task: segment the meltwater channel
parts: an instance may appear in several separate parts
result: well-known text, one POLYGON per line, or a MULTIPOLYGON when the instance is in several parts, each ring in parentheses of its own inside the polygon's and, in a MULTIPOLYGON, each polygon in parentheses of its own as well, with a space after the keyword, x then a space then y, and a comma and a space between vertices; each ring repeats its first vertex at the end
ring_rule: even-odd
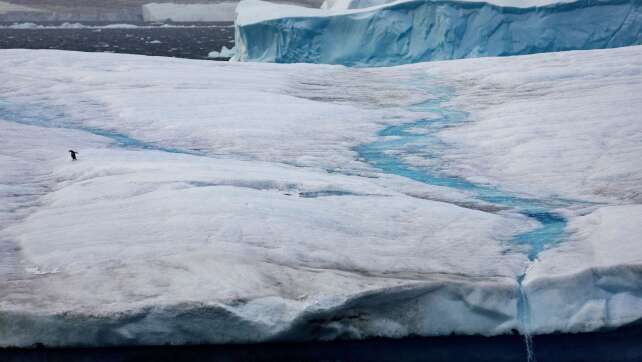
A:
MULTIPOLYGON (((358 146, 354 149, 361 159, 383 172, 402 176, 420 182, 432 185, 447 187, 472 193, 477 200, 499 206, 518 213, 537 221, 540 225, 532 230, 514 236, 509 243, 527 248, 529 260, 534 261, 542 250, 563 240, 567 221, 561 214, 557 213, 555 209, 572 205, 574 201, 557 199, 542 200, 533 198, 528 198, 506 192, 497 187, 473 183, 463 178, 449 175, 439 169, 437 161, 449 146, 438 138, 438 133, 445 128, 458 126, 466 122, 467 116, 465 112, 447 108, 443 106, 452 96, 452 91, 442 87, 432 87, 427 90, 435 97, 410 107, 411 111, 433 114, 434 116, 419 119, 413 122, 400 125, 389 126, 378 133, 378 139, 374 142, 358 146), (403 156, 421 156, 430 166, 414 166, 403 161, 403 156)), ((525 277, 525 273, 518 277, 520 296, 517 307, 523 337, 529 362, 535 360, 530 332, 530 315, 528 299, 522 288, 522 281, 525 277)))

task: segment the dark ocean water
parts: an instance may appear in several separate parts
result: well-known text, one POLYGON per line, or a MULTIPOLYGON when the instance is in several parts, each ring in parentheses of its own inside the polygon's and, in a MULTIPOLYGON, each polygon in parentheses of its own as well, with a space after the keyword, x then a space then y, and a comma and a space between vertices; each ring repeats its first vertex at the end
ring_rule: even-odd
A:
POLYGON ((0 49, 54 49, 78 51, 123 53, 198 59, 207 59, 208 52, 220 50, 223 45, 231 48, 234 44, 234 30, 231 23, 205 23, 172 25, 158 24, 154 25, 146 24, 128 24, 138 26, 134 28, 112 28, 110 24, 102 23, 65 24, 57 23, 39 23, 35 25, 22 23, 0 23, 0 49))
MULTIPOLYGON (((92 348, 58 349, 37 348, 29 349, 0 349, 0 362, 71 362, 90 361, 94 362, 165 361, 361 361, 436 361, 453 362, 462 361, 471 362, 478 361, 491 362, 526 361, 526 352, 521 335, 495 337, 467 336, 456 336, 425 338, 387 339, 375 339, 360 341, 348 341, 258 344, 250 345, 219 345, 92 348)), ((642 361, 642 326, 631 326, 608 332, 577 334, 560 334, 534 337, 534 358, 539 362, 574 361, 599 362, 642 361)))

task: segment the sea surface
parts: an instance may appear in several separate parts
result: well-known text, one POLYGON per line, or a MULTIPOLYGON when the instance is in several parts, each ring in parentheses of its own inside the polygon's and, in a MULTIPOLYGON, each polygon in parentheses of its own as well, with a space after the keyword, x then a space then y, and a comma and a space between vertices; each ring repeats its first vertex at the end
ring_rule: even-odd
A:
POLYGON ((193 23, 169 24, 131 23, 121 24, 99 23, 78 23, 43 22, 39 23, 0 23, 0 49, 53 49, 77 51, 123 53, 196 59, 209 59, 208 54, 212 51, 218 51, 224 46, 230 48, 234 46, 234 29, 231 23, 193 23))
MULTIPOLYGON (((376 339, 355 341, 214 345, 172 346, 128 346, 108 348, 40 348, 36 346, 32 349, 0 349, 0 362, 74 362, 178 361, 197 361, 201 362, 218 361, 402 361, 438 361, 451 362, 466 361, 503 362, 526 361, 527 357, 521 336, 515 335, 493 337, 471 336, 455 336, 424 338, 376 339)), ((642 361, 642 327, 638 325, 605 332, 577 334, 556 334, 534 337, 534 351, 537 362, 579 361, 596 362, 642 361)))

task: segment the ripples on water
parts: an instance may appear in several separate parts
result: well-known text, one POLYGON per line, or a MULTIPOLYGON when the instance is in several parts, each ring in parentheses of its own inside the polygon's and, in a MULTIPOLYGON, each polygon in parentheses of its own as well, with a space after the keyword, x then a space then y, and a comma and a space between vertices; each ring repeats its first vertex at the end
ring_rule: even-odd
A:
POLYGON ((138 27, 130 27, 110 28, 108 23, 83 23, 81 28, 73 28, 74 24, 48 23, 28 24, 0 23, 0 49, 52 49, 95 52, 127 53, 154 56, 164 56, 197 59, 208 59, 209 52, 220 50, 223 45, 231 48, 234 44, 234 30, 231 23, 210 23, 182 24, 178 26, 168 26, 161 24, 152 25, 148 24, 130 24, 138 27), (30 27, 24 29, 19 27, 30 27))
MULTIPOLYGON (((60 349, 0 350, 0 361, 13 362, 58 362, 95 361, 108 362, 141 361, 198 361, 202 362, 217 361, 418 361, 477 362, 527 361, 521 336, 513 335, 493 337, 469 336, 393 339, 376 339, 357 341, 313 342, 299 343, 279 343, 244 345, 127 347, 107 348, 60 349)), ((613 331, 598 333, 547 335, 534 337, 537 362, 568 361, 602 362, 607 361, 642 361, 642 326, 630 326, 613 331)))

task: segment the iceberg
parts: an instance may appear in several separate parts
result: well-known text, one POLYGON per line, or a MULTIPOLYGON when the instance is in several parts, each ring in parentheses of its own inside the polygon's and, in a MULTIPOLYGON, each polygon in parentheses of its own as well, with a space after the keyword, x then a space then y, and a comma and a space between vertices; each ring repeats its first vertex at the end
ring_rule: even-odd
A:
POLYGON ((220 51, 213 51, 208 54, 209 59, 210 58, 232 58, 235 54, 236 50, 233 46, 232 48, 228 48, 225 46, 223 46, 220 51))
POLYGON ((208 62, 115 54, 22 50, 0 50, 0 170, 0 346, 82 346, 229 343, 408 336, 534 334, 595 331, 638 322, 642 316, 641 180, 642 45, 612 49, 459 60, 367 69, 329 65, 208 62), (460 186, 481 185, 555 207, 554 212, 564 219, 563 241, 548 244, 531 260, 527 245, 511 243, 515 236, 539 229, 544 221, 518 213, 508 204, 474 198, 475 190, 432 184, 401 175, 407 170, 437 170, 460 186), (401 162, 383 165, 367 161, 360 150, 398 144, 403 137, 413 140, 407 147, 377 149, 401 162), (445 128, 433 121, 445 116, 461 115, 445 128), (79 161, 69 161, 68 149, 79 150, 79 161))
POLYGON ((378 2, 366 3, 362 9, 340 10, 347 7, 362 6, 342 3, 327 5, 330 9, 309 9, 286 5, 272 4, 258 0, 243 0, 237 8, 236 30, 237 60, 286 63, 320 63, 356 66, 386 66, 427 61, 479 57, 519 55, 545 52, 622 47, 642 43, 642 2, 635 0, 579 0, 570 2, 552 3, 537 1, 520 3, 507 1, 498 3, 482 2, 409 0, 374 6, 378 2))

